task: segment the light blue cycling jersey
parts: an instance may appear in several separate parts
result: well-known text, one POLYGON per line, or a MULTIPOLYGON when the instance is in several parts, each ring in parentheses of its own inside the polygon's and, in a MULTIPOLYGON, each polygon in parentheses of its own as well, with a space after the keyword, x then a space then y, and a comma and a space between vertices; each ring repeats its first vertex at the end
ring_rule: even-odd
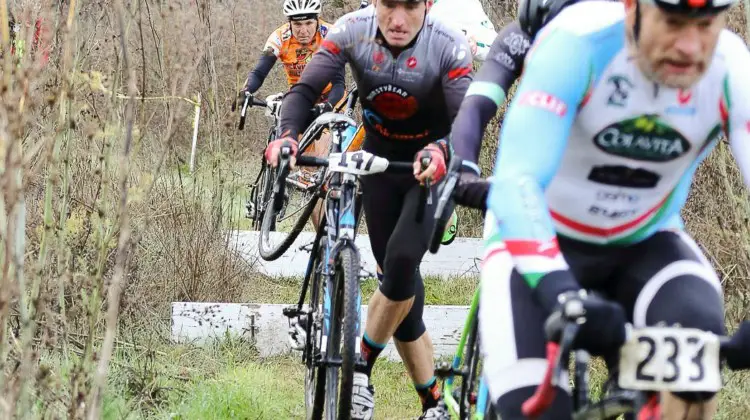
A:
POLYGON ((503 240, 521 273, 538 279, 544 272, 568 268, 557 250, 556 234, 596 244, 626 244, 638 242, 663 229, 683 229, 680 212, 685 203, 695 170, 725 132, 746 183, 750 176, 750 69, 750 54, 741 38, 725 29, 720 34, 712 61, 704 76, 689 90, 666 88, 647 79, 628 55, 625 39, 624 7, 621 3, 590 1, 570 6, 544 28, 536 40, 526 60, 523 78, 503 122, 493 182, 488 199, 488 207, 497 220, 497 238, 503 240))

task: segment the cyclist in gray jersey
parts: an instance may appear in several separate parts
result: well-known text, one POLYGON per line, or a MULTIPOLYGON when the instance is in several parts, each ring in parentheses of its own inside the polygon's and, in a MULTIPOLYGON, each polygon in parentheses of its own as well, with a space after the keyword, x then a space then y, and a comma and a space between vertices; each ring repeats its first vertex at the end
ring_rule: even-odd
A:
POLYGON ((287 93, 282 106, 279 132, 282 138, 271 143, 266 150, 267 161, 276 164, 280 147, 286 143, 296 151, 298 134, 305 126, 307 112, 332 76, 349 63, 360 94, 366 136, 363 149, 392 160, 415 160, 414 175, 378 174, 362 178, 363 196, 362 203, 375 259, 384 271, 384 278, 369 304, 366 330, 360 343, 363 361, 355 373, 352 419, 371 419, 374 411, 374 390, 369 380, 375 360, 392 336, 420 396, 423 411, 435 406, 439 397, 432 354, 432 345, 422 320, 424 288, 418 267, 426 250, 433 223, 434 208, 428 203, 422 224, 414 223, 422 180, 430 177, 435 185, 446 172, 446 163, 451 157, 451 147, 446 138, 472 77, 472 56, 465 35, 428 16, 432 1, 420 0, 373 0, 373 6, 343 16, 333 27, 296 84, 287 93), (416 160, 425 155, 431 158, 431 165, 422 172, 416 160))

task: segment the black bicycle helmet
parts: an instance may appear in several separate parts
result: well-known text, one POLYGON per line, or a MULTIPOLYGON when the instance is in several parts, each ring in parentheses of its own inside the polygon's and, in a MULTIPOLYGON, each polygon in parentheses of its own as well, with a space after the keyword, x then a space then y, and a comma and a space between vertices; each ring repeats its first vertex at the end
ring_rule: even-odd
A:
MULTIPOLYGON (((692 16, 701 16, 717 14, 726 10, 737 3, 737 0, 648 0, 648 2, 653 4, 665 11, 671 13, 692 16)), ((638 0, 639 4, 644 0, 638 0)))
POLYGON ((518 20, 523 31, 533 39, 541 28, 543 27, 556 16, 566 7, 582 0, 521 0, 518 7, 518 20))
POLYGON ((639 41, 642 21, 641 18, 641 3, 646 2, 652 4, 669 13, 695 17, 701 16, 714 15, 726 10, 737 3, 738 0, 636 0, 635 20, 633 30, 633 34, 636 45, 639 41))

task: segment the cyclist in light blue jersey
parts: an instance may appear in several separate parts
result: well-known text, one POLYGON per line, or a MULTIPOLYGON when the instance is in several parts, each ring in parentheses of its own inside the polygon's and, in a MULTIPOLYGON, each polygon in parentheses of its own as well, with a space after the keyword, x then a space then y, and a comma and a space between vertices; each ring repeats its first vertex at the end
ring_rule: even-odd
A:
MULTIPOLYGON (((750 54, 741 38, 725 29, 727 11, 736 0, 626 0, 622 3, 590 1, 567 7, 539 33, 526 58, 522 80, 502 125, 494 176, 487 201, 489 230, 482 274, 482 300, 480 304, 480 328, 485 377, 493 400, 503 420, 522 419, 521 406, 542 380, 546 368, 544 323, 550 314, 573 304, 583 308, 586 315, 573 346, 604 357, 612 367, 626 336, 625 322, 631 322, 636 328, 663 324, 725 334, 722 291, 718 277, 696 243, 686 234, 680 216, 696 168, 725 134, 746 182, 750 181, 750 54)), ((716 394, 697 385, 697 391, 650 394, 642 415, 664 412, 665 418, 698 419, 711 418, 716 409, 716 394)), ((571 418, 569 393, 559 391, 544 419, 571 418)), ((730 369, 748 368, 747 357, 728 357, 730 369)))

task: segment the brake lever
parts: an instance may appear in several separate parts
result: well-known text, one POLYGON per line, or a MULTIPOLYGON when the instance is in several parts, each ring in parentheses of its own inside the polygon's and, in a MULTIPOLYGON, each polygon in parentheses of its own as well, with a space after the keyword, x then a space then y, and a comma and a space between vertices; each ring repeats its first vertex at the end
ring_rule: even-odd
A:
POLYGON ((567 369, 568 364, 564 359, 569 358, 575 338, 580 327, 580 324, 573 322, 567 322, 564 327, 561 340, 560 341, 560 350, 557 356, 556 362, 550 382, 553 387, 557 387, 561 379, 561 375, 563 366, 567 369))
POLYGON ((280 149, 278 160, 278 171, 276 180, 273 187, 273 212, 279 212, 283 206, 283 199, 285 183, 289 168, 289 163, 291 152, 291 147, 285 146, 280 149))
MULTIPOLYGON (((420 195, 419 206, 417 210, 416 219, 416 223, 422 223, 424 216, 425 207, 432 204, 431 187, 431 183, 428 177, 424 182, 422 189, 420 191, 420 195)), ((428 157, 422 157, 420 161, 421 163, 421 170, 424 171, 429 165, 432 159, 428 157)))
POLYGON ((240 120, 238 128, 240 130, 244 130, 244 128, 246 117, 246 113, 251 96, 252 97, 250 93, 249 92, 245 92, 245 99, 243 103, 243 105, 240 112, 240 120))

